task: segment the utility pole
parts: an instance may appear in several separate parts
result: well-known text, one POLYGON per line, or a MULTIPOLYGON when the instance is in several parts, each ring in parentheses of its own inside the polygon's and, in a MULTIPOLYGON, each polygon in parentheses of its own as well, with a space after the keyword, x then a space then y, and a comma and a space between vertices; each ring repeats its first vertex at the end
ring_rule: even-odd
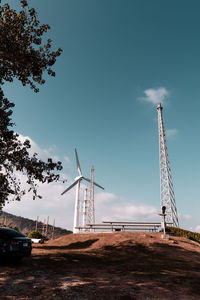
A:
POLYGON ((49 216, 47 217, 46 230, 46 237, 48 234, 48 226, 49 220, 49 216))
POLYGON ((39 216, 37 216, 36 223, 35 231, 38 231, 38 226, 39 216))
POLYGON ((172 226, 179 227, 179 224, 177 211, 174 192, 170 166, 168 155, 166 139, 162 114, 162 110, 163 108, 160 103, 157 107, 158 115, 158 121, 159 141, 159 145, 160 167, 160 194, 161 208, 166 206, 166 212, 165 210, 166 218, 166 224, 171 223, 172 226))
POLYGON ((44 235, 45 229, 45 225, 46 219, 44 217, 42 228, 42 235, 44 235))
POLYGON ((52 232, 52 239, 54 239, 54 235, 55 223, 55 217, 53 221, 52 232))

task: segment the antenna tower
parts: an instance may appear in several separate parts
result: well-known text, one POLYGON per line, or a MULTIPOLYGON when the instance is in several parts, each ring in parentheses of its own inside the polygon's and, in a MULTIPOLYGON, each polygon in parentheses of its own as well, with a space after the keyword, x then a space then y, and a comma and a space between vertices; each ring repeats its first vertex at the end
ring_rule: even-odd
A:
POLYGON ((94 168, 92 165, 91 169, 91 173, 90 188, 90 196, 88 208, 88 220, 87 220, 89 224, 94 224, 95 222, 95 216, 94 199, 94 168))
POLYGON ((170 165, 168 155, 166 139, 163 120, 162 114, 162 110, 163 108, 160 102, 157 107, 158 113, 158 120, 159 140, 159 144, 160 166, 160 195, 161 207, 165 206, 166 208, 166 223, 172 223, 172 226, 178 227, 179 226, 178 217, 176 206, 174 191, 172 180, 170 165))

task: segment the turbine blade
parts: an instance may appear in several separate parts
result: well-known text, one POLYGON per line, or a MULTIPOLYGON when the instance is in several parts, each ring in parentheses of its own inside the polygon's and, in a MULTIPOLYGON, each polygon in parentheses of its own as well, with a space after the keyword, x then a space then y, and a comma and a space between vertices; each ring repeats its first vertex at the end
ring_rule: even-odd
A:
POLYGON ((60 194, 63 195, 64 194, 76 185, 80 179, 77 180, 72 184, 65 190, 60 194))
MULTIPOLYGON (((98 184, 94 182, 93 183, 93 184, 100 188, 104 190, 104 188, 98 184)), ((91 182, 91 180, 87 178, 83 177, 82 176, 83 179, 89 182, 91 182)))
POLYGON ((94 182, 94 186, 95 185, 100 188, 104 190, 104 188, 98 184, 94 182))
POLYGON ((91 182, 91 180, 87 178, 83 177, 82 176, 83 179, 89 182, 91 182))
POLYGON ((75 147, 75 152, 77 167, 78 171, 80 175, 81 176, 82 176, 82 172, 80 166, 78 155, 76 148, 75 147))

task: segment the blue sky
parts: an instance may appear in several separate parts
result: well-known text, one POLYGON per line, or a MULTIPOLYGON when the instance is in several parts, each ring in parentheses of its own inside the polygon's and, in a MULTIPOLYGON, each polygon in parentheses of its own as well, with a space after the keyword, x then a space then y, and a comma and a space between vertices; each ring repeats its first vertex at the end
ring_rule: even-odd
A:
MULTIPOLYGON (((95 180, 106 188, 104 195, 96 190, 96 210, 100 220, 111 217, 115 219, 120 216, 124 219, 148 218, 157 219, 156 212, 160 209, 159 190, 159 166, 157 112, 154 98, 147 98, 147 90, 157 93, 161 87, 165 92, 163 96, 163 112, 165 129, 172 131, 167 141, 178 212, 180 216, 180 223, 182 227, 200 231, 199 208, 199 127, 200 91, 199 87, 200 73, 200 2, 196 0, 191 1, 165 0, 100 0, 59 0, 37 1, 28 1, 38 12, 41 23, 50 23, 51 31, 46 35, 51 37, 55 46, 64 49, 55 66, 56 78, 47 78, 46 85, 41 87, 39 94, 34 94, 32 90, 22 87, 20 83, 6 84, 4 90, 7 96, 16 103, 14 118, 17 132, 32 139, 36 150, 44 156, 50 154, 57 157, 64 162, 63 176, 68 178, 67 186, 77 174, 75 166, 74 147, 78 149, 82 169, 88 177, 92 163, 95 168, 95 180), (147 211, 151 212, 152 216, 148 215, 147 211), (103 216, 106 209, 107 215, 103 216)), ((70 227, 73 216, 74 190, 64 197, 56 196, 66 187, 60 183, 60 186, 42 187, 44 194, 43 200, 31 201, 28 197, 20 203, 12 203, 6 206, 5 210, 34 218, 45 215, 56 216, 57 224, 64 227, 70 227)), ((15 0, 10 0, 9 4, 15 4, 15 0)))

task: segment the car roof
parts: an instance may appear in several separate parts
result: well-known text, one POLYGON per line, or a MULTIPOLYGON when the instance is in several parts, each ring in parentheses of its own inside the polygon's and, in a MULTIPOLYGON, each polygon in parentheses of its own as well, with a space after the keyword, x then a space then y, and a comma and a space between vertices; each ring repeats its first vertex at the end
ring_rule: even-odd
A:
POLYGON ((0 227, 0 230, 3 231, 17 231, 13 229, 8 227, 0 227))
POLYGON ((16 236, 21 237, 25 236, 23 234, 13 229, 6 227, 0 227, 0 232, 2 232, 6 233, 11 236, 16 236))

